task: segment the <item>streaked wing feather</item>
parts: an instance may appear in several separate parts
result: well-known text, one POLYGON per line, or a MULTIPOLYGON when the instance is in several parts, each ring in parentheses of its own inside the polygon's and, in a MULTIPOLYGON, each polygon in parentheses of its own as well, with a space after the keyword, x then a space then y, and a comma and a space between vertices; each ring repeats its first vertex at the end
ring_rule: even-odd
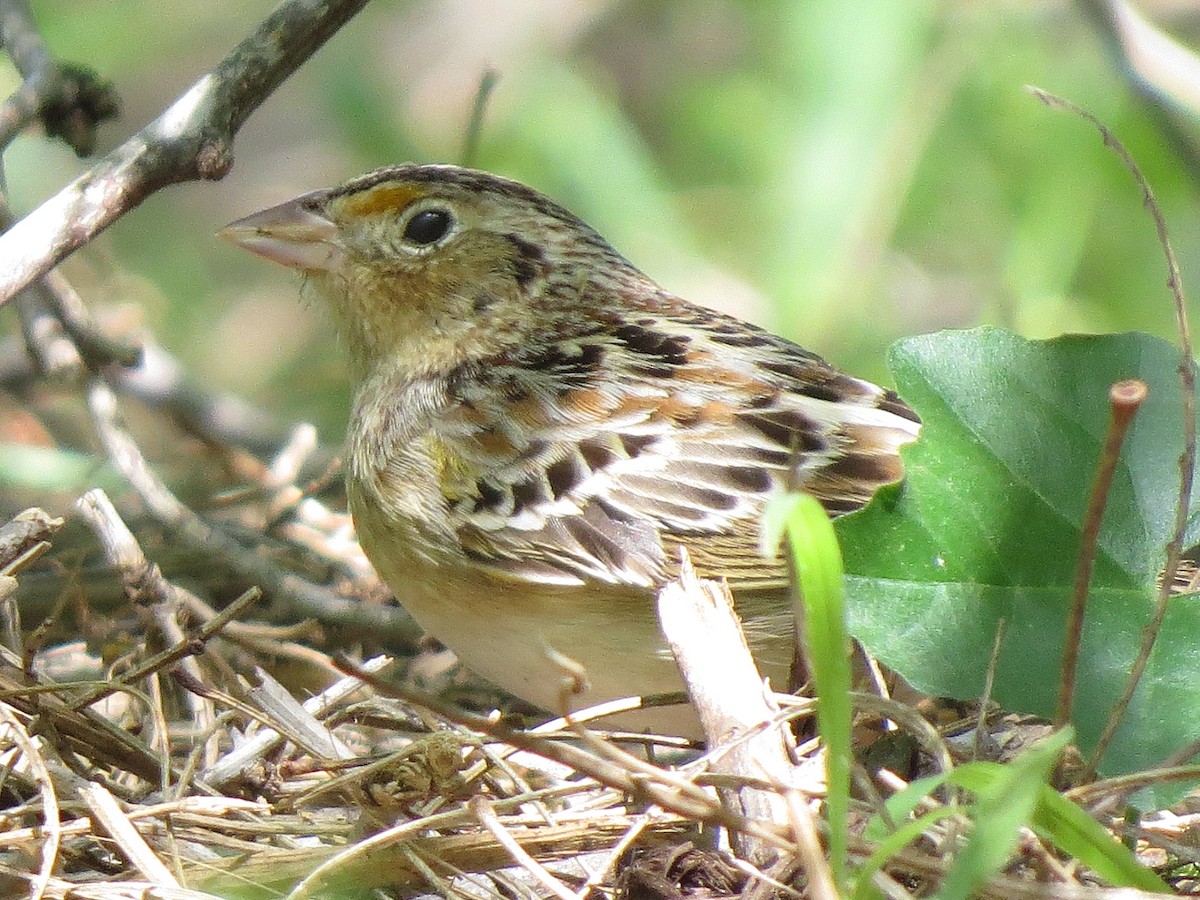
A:
POLYGON ((451 409, 436 428, 440 439, 464 465, 448 471, 442 483, 463 548, 480 565, 511 578, 567 583, 604 582, 651 587, 670 575, 680 545, 687 548, 703 573, 728 577, 735 587, 771 589, 786 580, 781 561, 762 560, 757 551, 757 519, 766 498, 791 482, 813 492, 834 515, 862 506, 879 486, 898 480, 902 473, 896 450, 917 435, 917 419, 894 394, 844 374, 787 341, 665 295, 655 296, 652 313, 631 323, 598 321, 574 339, 537 353, 509 356, 460 380, 451 409))

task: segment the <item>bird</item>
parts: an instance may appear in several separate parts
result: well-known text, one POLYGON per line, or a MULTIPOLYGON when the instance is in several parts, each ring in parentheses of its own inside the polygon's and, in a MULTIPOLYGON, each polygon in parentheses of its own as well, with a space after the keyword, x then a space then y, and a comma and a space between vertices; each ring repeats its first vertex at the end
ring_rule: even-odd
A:
MULTIPOLYGON (((784 684, 795 652, 786 562, 759 553, 759 518, 768 500, 791 487, 813 494, 832 517, 859 509, 879 488, 903 477, 899 449, 919 435, 920 419, 894 392, 842 372, 818 356, 767 330, 687 301, 650 279, 579 217, 532 187, 486 172, 449 165, 407 163, 385 167, 236 220, 219 233, 246 250, 303 273, 304 282, 325 301, 348 358, 353 397, 344 457, 348 502, 363 551, 410 616, 476 673, 539 708, 559 710, 562 673, 555 656, 572 658, 587 671, 587 701, 682 691, 680 675, 656 622, 654 594, 677 575, 684 550, 700 576, 727 582, 758 665, 775 685, 784 684)), ((618 725, 694 734, 694 715, 689 710, 627 714, 618 725)))

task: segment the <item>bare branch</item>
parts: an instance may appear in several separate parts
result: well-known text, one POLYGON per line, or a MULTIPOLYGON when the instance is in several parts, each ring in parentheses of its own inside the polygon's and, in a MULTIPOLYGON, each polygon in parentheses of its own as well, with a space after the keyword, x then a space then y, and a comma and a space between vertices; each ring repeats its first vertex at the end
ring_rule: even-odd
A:
POLYGON ((236 46, 220 64, 193 85, 160 116, 0 237, 0 305, 9 299, 157 190, 184 181, 222 178, 232 165, 232 139, 251 113, 293 72, 365 4, 368 0, 290 0, 275 10, 252 34, 236 46))
POLYGON ((1182 171, 1195 181, 1200 173, 1200 149, 1193 138, 1190 120, 1200 109, 1200 57, 1149 22, 1127 0, 1077 0, 1078 6, 1094 24, 1105 41, 1119 71, 1171 146, 1184 162, 1182 171))

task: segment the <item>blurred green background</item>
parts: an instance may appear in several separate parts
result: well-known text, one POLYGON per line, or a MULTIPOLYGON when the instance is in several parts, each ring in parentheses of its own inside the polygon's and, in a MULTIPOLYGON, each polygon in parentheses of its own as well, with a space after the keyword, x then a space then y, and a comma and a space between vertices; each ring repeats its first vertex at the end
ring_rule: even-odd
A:
MULTIPOLYGON (((375 0, 251 118, 237 141, 235 166, 225 181, 175 187, 154 196, 68 264, 91 306, 122 330, 146 326, 202 380, 295 419, 313 420, 329 443, 339 441, 349 398, 340 351, 320 310, 303 297, 299 278, 218 242, 213 232, 230 219, 380 165, 407 160, 459 162, 476 85, 489 66, 501 76, 485 118, 476 165, 534 184, 580 214, 645 271, 673 291, 772 328, 858 374, 886 382, 885 349, 897 336, 991 322, 1037 338, 1069 331, 1143 330, 1170 336, 1174 325, 1162 256, 1138 192, 1090 124, 1042 106, 1022 88, 1029 82, 1076 101, 1106 121, 1134 153, 1160 196, 1188 285, 1199 275, 1197 183, 1132 94, 1081 4, 1048 0, 846 2, 842 0, 565 0, 402 2, 375 0)), ((274 4, 252 0, 34 0, 33 7, 55 54, 94 66, 116 82, 125 104, 123 119, 102 131, 102 150, 114 146, 161 111, 265 16, 274 4)), ((17 211, 27 211, 83 169, 68 151, 29 134, 7 153, 7 175, 17 211)), ((1145 2, 1140 10, 1189 46, 1200 42, 1200 3, 1145 2)))

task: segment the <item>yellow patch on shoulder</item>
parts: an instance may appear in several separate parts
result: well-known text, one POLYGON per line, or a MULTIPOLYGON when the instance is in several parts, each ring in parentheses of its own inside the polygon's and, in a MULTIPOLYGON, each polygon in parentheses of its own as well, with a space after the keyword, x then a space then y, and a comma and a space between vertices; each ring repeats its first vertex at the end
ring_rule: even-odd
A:
POLYGON ((381 184, 347 196, 342 199, 342 210, 352 216, 366 216, 376 213, 403 209, 413 202, 428 194, 423 186, 410 184, 381 184))
POLYGON ((442 441, 429 441, 429 454, 437 475, 438 484, 442 494, 446 499, 452 501, 474 496, 477 492, 476 485, 477 472, 459 455, 455 453, 442 441))

